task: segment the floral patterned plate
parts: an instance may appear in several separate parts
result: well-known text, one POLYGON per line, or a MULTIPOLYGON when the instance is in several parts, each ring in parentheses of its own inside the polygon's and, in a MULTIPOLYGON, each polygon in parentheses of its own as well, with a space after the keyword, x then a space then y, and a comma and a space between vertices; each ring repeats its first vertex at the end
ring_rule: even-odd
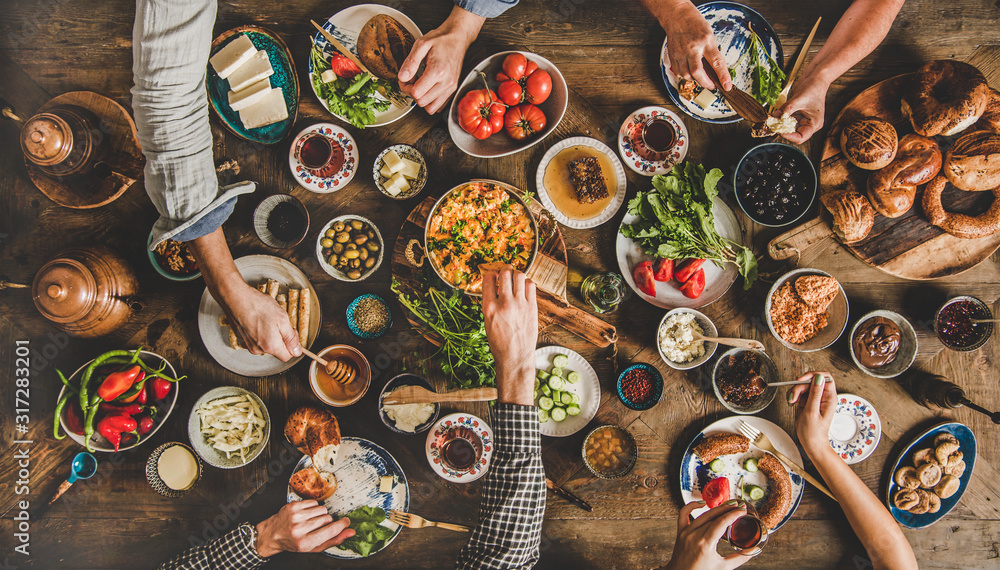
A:
POLYGON ((289 152, 289 164, 292 175, 301 186, 313 192, 322 194, 334 192, 343 188, 349 184, 356 173, 359 159, 357 144, 351 135, 344 128, 328 123, 317 123, 303 130, 295 137, 289 152), (340 147, 344 155, 344 164, 337 172, 330 174, 306 168, 299 160, 299 154, 306 136, 314 132, 318 132, 329 138, 332 144, 340 147))
POLYGON ((855 464, 868 458, 875 450, 880 440, 881 434, 881 424, 879 416, 873 405, 863 398, 852 394, 839 394, 836 411, 829 432, 829 439, 833 448, 847 464, 855 464))
POLYGON ((492 431, 485 421, 473 415, 464 413, 456 413, 441 418, 427 434, 426 443, 426 455, 429 463, 435 473, 446 480, 458 483, 465 483, 477 480, 485 474, 488 469, 493 452, 494 444, 492 431), (441 442, 452 429, 464 429, 471 430, 472 434, 478 438, 482 445, 482 453, 477 463, 469 469, 462 471, 455 470, 446 464, 441 457, 441 442))
POLYGON ((675 113, 665 108, 656 106, 648 106, 639 109, 631 114, 622 125, 618 134, 618 149, 625 165, 634 171, 645 176, 651 176, 669 173, 673 166, 685 158, 689 144, 689 135, 681 118, 675 113), (642 125, 649 117, 663 117, 673 126, 676 137, 675 145, 667 152, 657 153, 645 147, 641 140, 640 132, 642 125))

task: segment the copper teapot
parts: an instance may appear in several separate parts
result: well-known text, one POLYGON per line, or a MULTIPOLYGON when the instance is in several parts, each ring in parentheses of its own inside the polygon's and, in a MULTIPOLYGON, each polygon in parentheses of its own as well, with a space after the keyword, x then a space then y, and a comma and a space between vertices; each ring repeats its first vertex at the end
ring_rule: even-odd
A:
POLYGON ((32 286, 34 303, 41 314, 69 334, 80 337, 95 337, 105 335, 121 327, 133 313, 142 309, 142 303, 137 299, 138 283, 130 267, 124 259, 104 246, 71 248, 62 252, 42 267, 36 275, 32 286))
POLYGON ((67 104, 57 105, 35 115, 26 121, 17 116, 9 105, 0 99, 0 115, 12 119, 21 125, 20 144, 25 157, 47 176, 57 179, 82 176, 91 172, 103 159, 106 151, 105 134, 100 130, 98 118, 90 111, 80 106, 67 104))

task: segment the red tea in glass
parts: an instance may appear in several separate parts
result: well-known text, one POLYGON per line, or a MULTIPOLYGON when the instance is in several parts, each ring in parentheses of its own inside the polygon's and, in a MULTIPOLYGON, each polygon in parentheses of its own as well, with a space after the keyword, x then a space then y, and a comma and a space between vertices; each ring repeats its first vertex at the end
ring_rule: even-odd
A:
POLYGON ((677 141, 677 135, 675 129, 668 120, 660 117, 650 117, 643 125, 640 132, 640 137, 643 144, 650 150, 657 153, 665 152, 671 149, 677 141))
POLYGON ((311 133, 302 141, 299 153, 299 160, 305 168, 315 172, 319 176, 329 177, 339 171, 343 166, 345 159, 343 150, 339 144, 320 133, 311 133))
POLYGON ((748 503, 741 501, 746 505, 747 514, 735 521, 726 531, 726 538, 733 549, 746 556, 755 556, 761 553, 768 538, 768 529, 758 517, 755 509, 748 503))
POLYGON ((439 447, 442 461, 449 467, 457 471, 467 471, 474 467, 481 458, 483 453, 482 441, 474 431, 466 427, 458 426, 444 433, 439 441, 439 447))

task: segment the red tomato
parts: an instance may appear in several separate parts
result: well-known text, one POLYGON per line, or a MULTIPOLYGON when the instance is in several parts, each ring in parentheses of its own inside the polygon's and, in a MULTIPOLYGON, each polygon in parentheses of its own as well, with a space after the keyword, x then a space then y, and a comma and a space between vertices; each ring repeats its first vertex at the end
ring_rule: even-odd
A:
POLYGON ((709 508, 714 508, 731 499, 730 490, 730 484, 727 478, 723 477, 719 477, 710 481, 702 489, 702 500, 704 500, 709 508))
POLYGON ((332 71, 336 74, 338 78, 344 78, 351 79, 362 71, 356 64, 346 57, 336 52, 332 57, 330 63, 332 71))
POLYGON ((686 282, 704 263, 705 259, 690 258, 681 262, 675 266, 674 277, 681 283, 686 282))
POLYGON ((705 286, 705 275, 704 270, 699 268, 691 277, 680 286, 680 290, 682 294, 689 298, 694 299, 698 298, 704 290, 705 286))
POLYGON ((539 108, 534 105, 525 103, 509 109, 504 118, 507 133, 514 139, 519 141, 523 140, 544 129, 546 125, 546 118, 543 112, 539 108))
POLYGON ((524 91, 520 84, 511 80, 507 80, 500 83, 497 91, 500 99, 503 103, 509 106, 514 106, 520 104, 523 97, 524 91))
POLYGON ((654 278, 657 281, 665 282, 670 281, 673 275, 674 265, 674 261, 671 259, 659 259, 655 265, 654 278))
POLYGON ((496 80, 500 82, 507 80, 519 81, 525 76, 527 67, 529 63, 526 57, 520 53, 513 53, 506 57, 502 65, 502 71, 497 73, 496 80))
POLYGON ((647 295, 655 297, 656 293, 652 264, 652 261, 642 261, 633 269, 633 278, 639 290, 647 295))
POLYGON ((552 80, 549 74, 545 70, 538 69, 526 76, 524 87, 524 97, 527 102, 538 104, 543 103, 550 95, 552 88, 552 80))
POLYGON ((482 140, 503 129, 505 107, 499 100, 496 94, 492 90, 480 89, 471 91, 460 100, 457 110, 459 123, 462 129, 471 134, 476 138, 482 140))

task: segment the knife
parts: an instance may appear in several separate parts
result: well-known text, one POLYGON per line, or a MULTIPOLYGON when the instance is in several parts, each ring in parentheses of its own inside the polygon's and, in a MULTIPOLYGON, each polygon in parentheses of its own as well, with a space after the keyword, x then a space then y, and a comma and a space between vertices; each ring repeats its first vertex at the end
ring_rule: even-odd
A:
POLYGON ((703 60, 703 66, 709 77, 718 87, 726 101, 737 114, 751 123, 756 127, 757 124, 762 123, 767 119, 768 115, 767 111, 753 96, 733 85, 731 91, 726 91, 721 88, 721 81, 712 66, 705 60, 703 60))
POLYGON ((592 506, 586 501, 561 487, 556 486, 552 480, 546 477, 546 484, 547 488, 553 491, 557 495, 569 501, 584 510, 590 512, 593 510, 592 506))

